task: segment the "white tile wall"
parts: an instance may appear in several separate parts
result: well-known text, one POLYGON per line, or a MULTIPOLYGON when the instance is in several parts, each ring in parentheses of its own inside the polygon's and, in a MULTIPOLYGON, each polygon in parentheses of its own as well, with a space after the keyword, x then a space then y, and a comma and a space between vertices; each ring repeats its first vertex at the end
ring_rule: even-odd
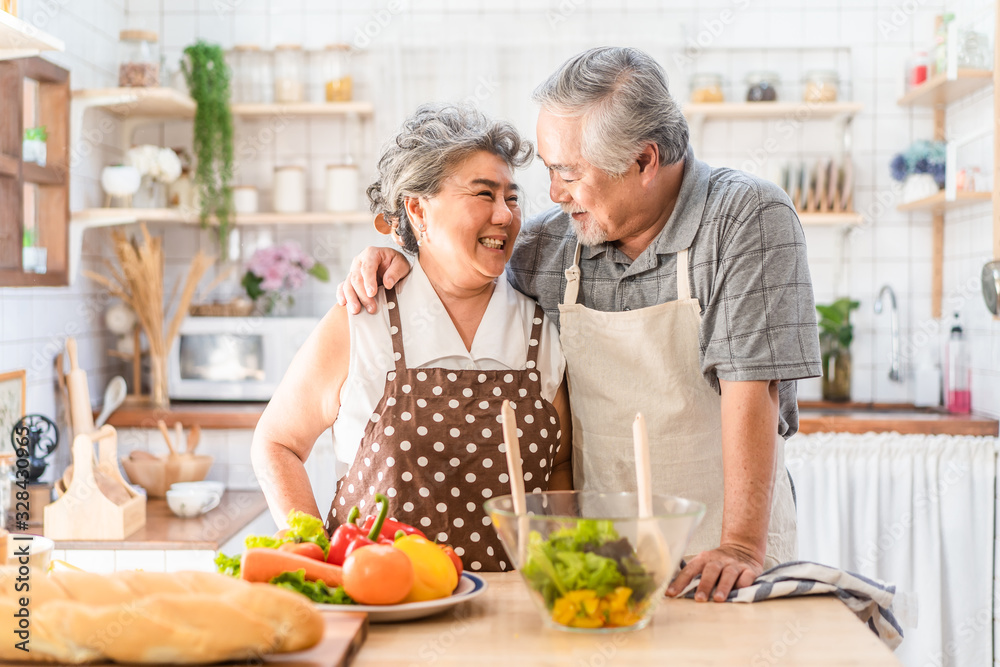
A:
MULTIPOLYGON (((53 361, 56 354, 63 350, 65 338, 71 335, 78 339, 81 367, 87 371, 92 402, 99 403, 107 378, 123 371, 122 363, 108 358, 105 351, 114 344, 105 331, 101 317, 107 300, 90 281, 80 280, 71 288, 0 288, 0 372, 15 369, 27 369, 27 412, 45 414, 55 420, 63 433, 68 433, 65 409, 55 388, 53 361)), ((21 0, 20 18, 66 41, 66 52, 46 54, 46 58, 70 70, 71 87, 76 88, 113 86, 117 80, 118 33, 125 21, 124 0, 76 0, 72 3, 41 0, 21 0)), ((95 141, 73 158, 71 178, 71 208, 99 203, 101 196, 95 177, 101 167, 119 159, 120 151, 114 142, 95 141)), ((107 251, 107 232, 97 229, 85 235, 82 268, 99 269, 99 260, 107 251)), ((69 448, 64 441, 43 479, 48 479, 67 465, 69 448)), ((96 120, 91 118, 87 130, 94 131, 96 120)))
MULTIPOLYGON (((295 160, 310 167, 310 206, 318 209, 322 191, 322 165, 348 151, 355 153, 369 176, 374 149, 420 101, 472 99, 486 111, 511 119, 526 135, 533 136, 535 110, 526 102, 532 88, 565 58, 589 46, 604 43, 631 44, 647 50, 662 60, 678 98, 686 99, 688 75, 697 68, 724 73, 731 97, 740 97, 747 68, 763 66, 780 70, 787 99, 801 94, 801 73, 810 67, 833 66, 841 72, 844 90, 866 107, 853 124, 857 208, 866 214, 866 225, 850 235, 842 260, 836 233, 807 228, 816 294, 824 301, 846 293, 862 302, 856 316, 854 398, 906 401, 912 393, 910 377, 901 387, 887 382, 885 318, 872 314, 873 298, 884 281, 895 287, 900 303, 903 338, 919 354, 938 347, 924 332, 937 326, 929 317, 930 224, 926 214, 899 214, 887 164, 895 152, 932 131, 931 113, 898 108, 903 64, 910 51, 928 44, 934 15, 943 8, 961 10, 963 2, 928 0, 894 24, 894 2, 771 0, 662 3, 649 1, 568 3, 555 1, 514 3, 405 1, 396 14, 383 2, 243 0, 228 11, 220 3, 153 0, 78 0, 72 3, 22 0, 21 16, 67 41, 67 52, 48 56, 71 69, 74 88, 115 85, 118 30, 129 26, 158 30, 169 70, 175 70, 183 48, 200 36, 223 44, 299 42, 312 49, 334 41, 351 41, 361 48, 354 62, 356 97, 378 102, 374 128, 365 141, 353 140, 360 133, 336 120, 293 121, 266 143, 253 163, 240 165, 238 182, 260 186, 262 207, 270 206, 270 176, 277 161, 295 160)), ((29 368, 28 410, 53 415, 62 410, 53 387, 52 358, 70 332, 80 338, 82 366, 90 373, 91 393, 95 404, 109 376, 127 370, 103 352, 114 343, 99 320, 106 304, 93 284, 83 280, 70 289, 0 290, 0 369, 29 368)), ((988 318, 972 282, 989 251, 989 205, 948 214, 945 305, 961 310, 976 350, 973 406, 979 412, 1000 416, 1000 323, 988 318)), ((246 260, 258 245, 293 237, 331 267, 331 284, 310 284, 300 293, 294 314, 320 315, 334 302, 335 284, 358 249, 379 240, 365 225, 355 229, 267 227, 243 231, 240 258, 246 260)), ((717 165, 743 166, 766 139, 778 134, 774 123, 711 123, 699 156, 717 165)), ((102 197, 96 179, 101 167, 117 159, 119 147, 113 132, 75 166, 72 184, 72 208, 97 205, 102 197)), ((210 234, 189 228, 153 226, 166 240, 168 286, 183 270, 186 259, 198 247, 214 250, 210 234)), ((812 158, 834 150, 829 123, 811 121, 780 142, 775 157, 812 158)), ((948 111, 953 125, 990 122, 993 96, 988 90, 948 111)), ((544 170, 535 164, 522 175, 529 214, 549 205, 544 170)), ((136 139, 186 146, 191 134, 183 123, 140 132, 136 139)), ((252 484, 249 462, 218 462, 211 476, 238 484, 252 484)), ((94 269, 107 247, 107 234, 97 229, 86 236, 84 263, 94 269)), ((264 137, 265 123, 240 122, 236 141, 264 137)), ((800 396, 818 398, 819 382, 802 382, 800 396)), ((963 159, 992 163, 992 155, 963 155, 963 159)))

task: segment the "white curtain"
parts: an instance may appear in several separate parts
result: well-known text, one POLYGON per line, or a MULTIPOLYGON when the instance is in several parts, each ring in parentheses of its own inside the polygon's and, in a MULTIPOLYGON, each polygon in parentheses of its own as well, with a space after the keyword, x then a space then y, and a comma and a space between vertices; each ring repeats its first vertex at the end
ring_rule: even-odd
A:
POLYGON ((786 444, 786 461, 797 491, 799 557, 895 583, 904 603, 911 594, 916 604, 916 627, 904 627, 905 639, 895 654, 908 667, 981 667, 993 664, 993 615, 995 484, 997 475, 996 438, 883 434, 823 434, 793 436, 786 444))

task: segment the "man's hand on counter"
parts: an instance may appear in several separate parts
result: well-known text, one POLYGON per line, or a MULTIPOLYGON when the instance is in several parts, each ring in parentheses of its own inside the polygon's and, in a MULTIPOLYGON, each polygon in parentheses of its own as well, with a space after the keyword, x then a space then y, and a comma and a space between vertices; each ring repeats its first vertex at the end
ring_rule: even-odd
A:
POLYGON ((709 601, 710 595, 715 602, 724 602, 732 589, 750 586, 763 571, 763 564, 758 561, 751 551, 734 544, 728 544, 709 551, 702 552, 692 559, 677 576, 667 589, 667 596, 678 596, 696 576, 701 575, 701 579, 695 593, 695 600, 699 602, 709 601), (714 587, 715 593, 711 595, 714 587))

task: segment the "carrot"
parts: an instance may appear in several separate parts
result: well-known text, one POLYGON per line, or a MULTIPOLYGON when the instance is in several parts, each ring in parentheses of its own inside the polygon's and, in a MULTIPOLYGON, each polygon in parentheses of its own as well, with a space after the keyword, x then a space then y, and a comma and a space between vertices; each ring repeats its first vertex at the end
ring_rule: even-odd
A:
POLYGON ((332 588, 343 584, 343 568, 297 554, 270 548, 252 548, 245 551, 241 560, 241 578, 248 581, 266 583, 275 577, 286 572, 293 572, 301 569, 305 569, 305 579, 309 581, 322 581, 332 588))

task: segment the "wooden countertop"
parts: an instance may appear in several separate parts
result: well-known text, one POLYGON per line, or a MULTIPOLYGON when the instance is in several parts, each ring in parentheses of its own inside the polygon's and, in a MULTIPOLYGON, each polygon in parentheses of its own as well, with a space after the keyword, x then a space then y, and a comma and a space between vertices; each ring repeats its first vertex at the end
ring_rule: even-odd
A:
POLYGON ((124 540, 58 540, 55 545, 55 549, 153 550, 217 550, 268 508, 263 493, 256 491, 236 491, 226 490, 218 507, 199 517, 179 518, 171 512, 164 499, 151 499, 147 501, 147 513, 145 526, 124 540))
POLYGON ((937 434, 983 436, 998 436, 998 420, 972 415, 952 415, 939 409, 917 408, 911 404, 859 403, 836 403, 800 401, 799 406, 799 432, 806 434, 824 432, 859 433, 876 432, 897 432, 903 434, 937 434))
MULTIPOLYGON (((1000 427, 997 420, 973 415, 959 416, 906 404, 864 403, 835 403, 802 401, 799 405, 799 432, 807 434, 821 432, 861 433, 872 432, 898 432, 904 434, 940 434, 986 436, 1000 436, 1000 427)), ((166 411, 140 406, 124 406, 113 413, 108 422, 118 428, 126 427, 155 429, 157 419, 164 419, 170 427, 179 420, 186 428, 196 423, 207 429, 254 429, 266 404, 261 402, 204 402, 176 401, 166 411)))
POLYGON ((369 625, 368 638, 352 664, 358 666, 433 662, 438 665, 654 665, 769 665, 823 667, 838 665, 900 666, 893 654, 843 603, 831 596, 814 596, 746 604, 726 603, 720 604, 666 599, 657 611, 650 626, 640 631, 599 635, 582 634, 545 629, 517 572, 484 574, 489 587, 483 596, 435 617, 403 623, 369 625))

